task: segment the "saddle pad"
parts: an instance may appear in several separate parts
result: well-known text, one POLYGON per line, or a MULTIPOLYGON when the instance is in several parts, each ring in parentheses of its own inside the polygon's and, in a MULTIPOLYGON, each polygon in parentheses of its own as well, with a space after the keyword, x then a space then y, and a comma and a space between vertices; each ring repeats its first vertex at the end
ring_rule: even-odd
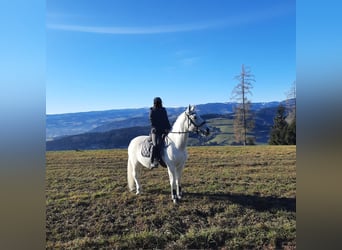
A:
POLYGON ((150 138, 146 138, 142 144, 141 153, 142 156, 145 157, 151 157, 152 151, 152 142, 150 138))

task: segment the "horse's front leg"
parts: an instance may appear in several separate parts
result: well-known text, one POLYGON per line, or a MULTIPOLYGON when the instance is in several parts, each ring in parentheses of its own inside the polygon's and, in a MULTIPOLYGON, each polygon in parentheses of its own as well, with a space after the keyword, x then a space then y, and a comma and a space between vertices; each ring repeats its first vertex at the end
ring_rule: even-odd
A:
POLYGON ((176 177, 174 168, 168 167, 168 171, 170 183, 171 189, 171 197, 174 203, 177 203, 178 200, 177 195, 176 184, 176 180, 175 176, 176 177))
POLYGON ((181 183, 181 179, 182 175, 183 167, 179 167, 178 169, 177 167, 176 174, 176 181, 177 191, 176 189, 177 193, 175 194, 177 194, 177 198, 180 199, 182 198, 182 192, 181 183))

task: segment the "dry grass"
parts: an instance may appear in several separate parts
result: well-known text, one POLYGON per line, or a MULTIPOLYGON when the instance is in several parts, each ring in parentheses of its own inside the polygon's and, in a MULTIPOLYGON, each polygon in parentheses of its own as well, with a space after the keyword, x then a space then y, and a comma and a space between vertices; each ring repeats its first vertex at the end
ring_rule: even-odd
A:
POLYGON ((62 248, 153 249, 243 249, 247 248, 266 249, 282 248, 291 249, 296 247, 296 146, 267 146, 227 147, 190 147, 188 160, 183 175, 183 184, 184 198, 177 206, 171 202, 169 182, 166 169, 162 168, 151 170, 143 169, 141 181, 144 193, 140 196, 127 192, 126 170, 127 150, 114 150, 47 152, 46 157, 46 237, 48 249, 62 248))

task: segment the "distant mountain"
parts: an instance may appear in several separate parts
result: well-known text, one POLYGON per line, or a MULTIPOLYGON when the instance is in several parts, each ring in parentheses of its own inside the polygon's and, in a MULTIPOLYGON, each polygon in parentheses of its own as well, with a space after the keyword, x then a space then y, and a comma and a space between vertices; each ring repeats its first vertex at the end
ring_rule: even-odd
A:
MULTIPOLYGON (((234 112, 234 108, 236 107, 237 103, 235 102, 229 102, 227 103, 215 103, 201 104, 196 106, 200 114, 229 114, 234 112)), ((275 107, 279 106, 280 102, 261 102, 257 103, 252 103, 251 106, 251 110, 252 110, 256 111, 264 108, 275 107)))
MULTIPOLYGON (((122 109, 102 111, 97 111, 52 115, 46 115, 46 139, 49 141, 65 136, 81 134, 88 132, 107 132, 116 129, 127 128, 135 126, 149 126, 149 121, 148 116, 149 112, 149 108, 142 108, 138 109, 122 109)), ((232 103, 215 103, 201 104, 197 105, 197 110, 201 115, 210 114, 229 114, 233 112, 236 103, 232 103)), ((280 102, 266 102, 264 103, 253 103, 251 107, 254 112, 264 108, 275 107, 279 106, 280 102)), ((167 107, 167 111, 169 116, 170 121, 175 120, 178 115, 185 110, 186 107, 167 107)))
POLYGON ((96 149, 121 148, 127 147, 130 140, 139 135, 146 135, 149 133, 149 129, 146 125, 146 127, 133 127, 113 130, 108 132, 86 133, 77 135, 67 136, 51 141, 46 141, 46 151, 57 150, 73 150, 96 149))
POLYGON ((130 118, 139 117, 145 117, 148 113, 148 108, 143 108, 139 109, 122 109, 116 110, 100 111, 84 112, 63 114, 53 115, 46 115, 46 136, 48 140, 58 137, 69 135, 73 135, 87 132, 92 130, 98 127, 106 124, 112 122, 120 122, 126 119, 130 118))
MULTIPOLYGON (((149 125, 143 126, 135 126, 133 125, 143 123, 140 117, 130 118, 124 119, 123 122, 132 126, 125 128, 113 129, 106 131, 108 129, 113 125, 111 122, 106 125, 100 126, 99 132, 87 132, 76 135, 66 136, 49 141, 46 142, 46 150, 75 150, 96 149, 125 148, 129 145, 130 140, 139 135, 148 135, 150 129, 149 125)), ((211 129, 211 133, 209 137, 201 137, 196 134, 190 134, 188 144, 192 146, 205 145, 234 145, 233 122, 233 113, 226 112, 226 114, 206 114, 202 115, 211 129)), ((253 111, 254 115, 255 125, 254 131, 251 136, 255 138, 257 144, 266 144, 269 138, 270 130, 273 124, 273 119, 276 113, 278 106, 266 105, 266 108, 262 108, 253 111)), ((124 125, 116 125, 120 127, 124 125)))

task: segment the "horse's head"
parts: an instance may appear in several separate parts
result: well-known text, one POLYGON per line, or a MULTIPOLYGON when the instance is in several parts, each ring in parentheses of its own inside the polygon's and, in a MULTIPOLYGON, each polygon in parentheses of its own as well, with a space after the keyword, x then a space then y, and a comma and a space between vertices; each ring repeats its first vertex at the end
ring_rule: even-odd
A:
POLYGON ((200 133, 203 135, 208 136, 210 132, 209 128, 207 125, 205 120, 198 114, 197 113, 195 109, 195 106, 191 105, 188 105, 190 106, 186 109, 185 114, 187 116, 188 120, 188 127, 189 131, 194 132, 200 133))

